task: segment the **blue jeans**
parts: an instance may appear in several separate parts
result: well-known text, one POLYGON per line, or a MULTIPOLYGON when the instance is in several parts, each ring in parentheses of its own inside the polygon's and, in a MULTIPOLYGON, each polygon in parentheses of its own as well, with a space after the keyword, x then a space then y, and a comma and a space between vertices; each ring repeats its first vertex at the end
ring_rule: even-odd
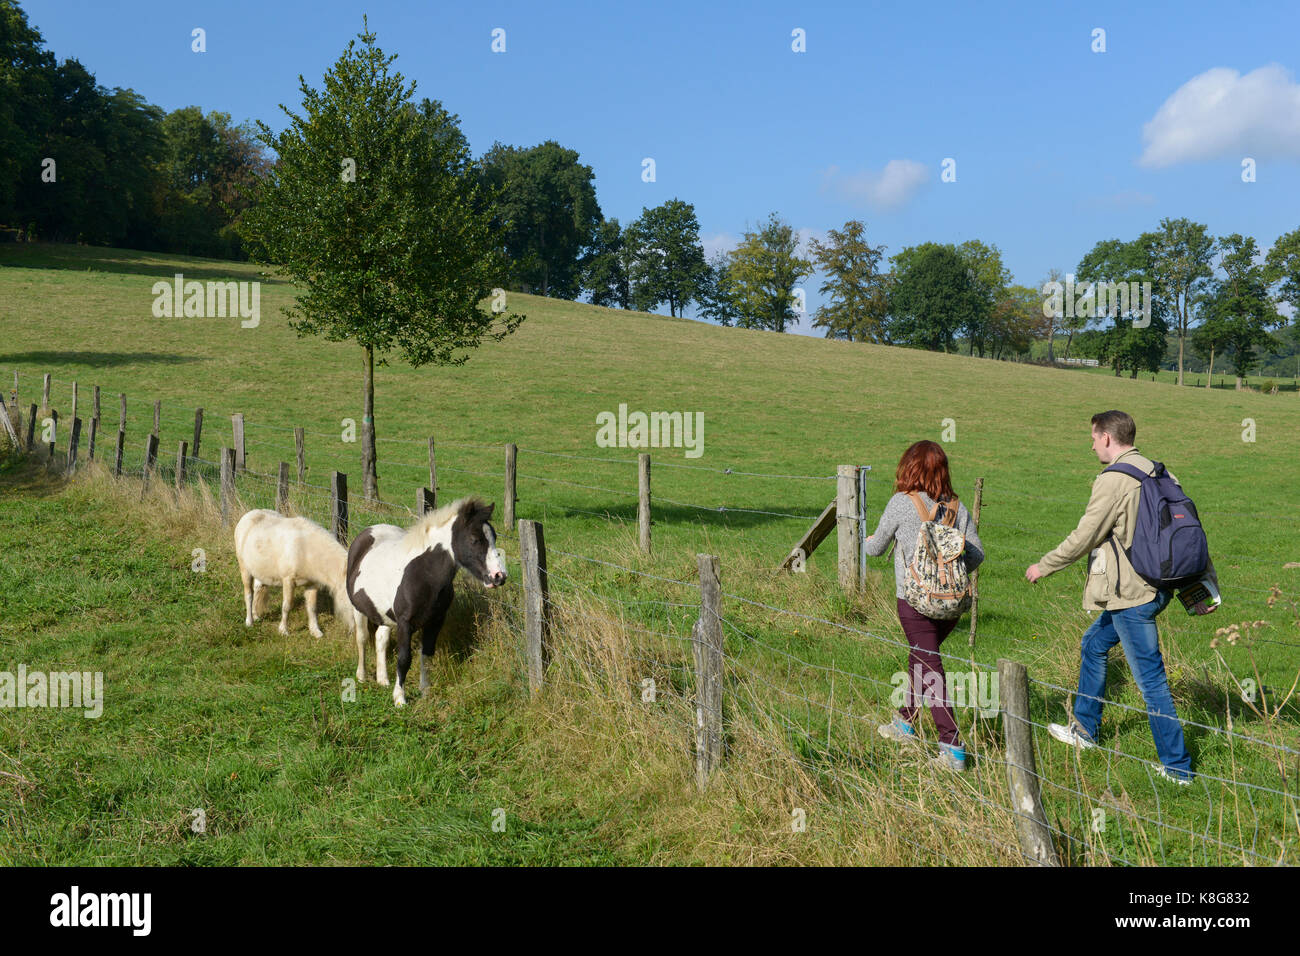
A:
POLYGON ((1098 734, 1105 694, 1108 653, 1118 643, 1122 643, 1125 656, 1146 704, 1150 728, 1161 763, 1176 776, 1191 779, 1191 759, 1186 747, 1182 728, 1177 718, 1159 645, 1155 619, 1172 598, 1172 591, 1160 590, 1154 600, 1146 604, 1116 611, 1103 611, 1084 634, 1081 643, 1081 664, 1077 696, 1074 702, 1074 718, 1079 725, 1095 742, 1098 734))

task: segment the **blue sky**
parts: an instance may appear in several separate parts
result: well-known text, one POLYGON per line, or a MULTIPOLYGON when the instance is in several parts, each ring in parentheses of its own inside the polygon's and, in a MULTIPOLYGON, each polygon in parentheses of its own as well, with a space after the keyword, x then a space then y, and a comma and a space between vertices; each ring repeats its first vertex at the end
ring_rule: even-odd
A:
MULTIPOLYGON (((647 207, 677 196, 695 204, 707 250, 724 248, 774 210, 808 236, 859 218, 888 255, 916 242, 979 239, 998 245, 1017 281, 1036 286, 1052 266, 1068 272, 1100 238, 1132 238, 1170 215, 1206 222, 1215 235, 1237 232, 1255 236, 1263 249, 1300 224, 1300 5, 1294 4, 1040 4, 691 3, 617 4, 554 3, 228 2, 26 0, 24 8, 58 58, 80 58, 102 85, 131 87, 165 109, 196 105, 282 126, 278 105, 299 106, 298 74, 315 87, 367 16, 381 43, 419 90, 456 112, 476 154, 498 141, 525 146, 555 138, 593 167, 603 213, 627 223, 647 207), (191 29, 206 30, 207 52, 191 52, 191 29), (505 29, 506 53, 491 52, 494 28, 505 29), (956 182, 941 182, 941 163, 955 159, 956 182), (1245 156, 1256 161, 1256 182, 1241 181, 1245 156), (642 181, 642 160, 654 158, 656 182, 642 181), (794 29, 806 31, 806 53, 792 51, 794 29), (1097 28, 1105 30, 1105 53, 1092 51, 1097 28)), ((808 283, 810 308, 818 303, 815 278, 808 283)))

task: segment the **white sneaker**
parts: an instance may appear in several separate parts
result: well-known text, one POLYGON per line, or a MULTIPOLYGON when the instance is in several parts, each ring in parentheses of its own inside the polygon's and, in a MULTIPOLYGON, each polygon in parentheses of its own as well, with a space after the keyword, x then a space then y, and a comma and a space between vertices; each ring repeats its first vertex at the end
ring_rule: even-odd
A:
POLYGON ((1192 781, 1189 777, 1182 776, 1180 772, 1172 772, 1166 767, 1157 763, 1153 765, 1160 776, 1181 786, 1190 786, 1192 781))
POLYGON ((1048 731, 1053 738, 1081 749, 1091 749, 1098 745, 1090 738, 1076 722, 1072 721, 1067 725, 1052 723, 1048 724, 1048 731))

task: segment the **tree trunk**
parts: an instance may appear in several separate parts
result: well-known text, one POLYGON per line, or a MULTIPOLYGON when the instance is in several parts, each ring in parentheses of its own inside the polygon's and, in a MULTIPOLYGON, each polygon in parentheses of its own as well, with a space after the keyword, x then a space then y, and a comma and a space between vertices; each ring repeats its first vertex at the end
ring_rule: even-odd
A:
POLYGON ((1055 319, 1049 321, 1049 333, 1047 346, 1047 358, 1050 363, 1055 363, 1055 359, 1053 349, 1055 330, 1055 319))
POLYGON ((1212 346, 1209 364, 1206 388, 1209 389, 1212 383, 1212 376, 1214 360, 1214 349, 1212 346))
POLYGON ((1130 378, 1135 380, 1138 374, 1138 369, 1136 366, 1131 370, 1130 378))
POLYGON ((379 496, 377 478, 374 420, 373 347, 365 346, 363 373, 362 461, 364 484, 364 494, 367 499, 377 500, 379 496))
POLYGON ((1177 385, 1182 386, 1184 383, 1184 349, 1186 333, 1187 317, 1187 297, 1185 293, 1179 331, 1179 355, 1177 385))
POLYGON ((1067 340, 1067 344, 1064 357, 1068 359, 1072 345, 1072 339, 1075 331, 1072 327, 1069 334, 1067 340))
POLYGON ((1243 379, 1241 375, 1236 375, 1236 381, 1235 386, 1236 390, 1241 390, 1243 386, 1243 379))

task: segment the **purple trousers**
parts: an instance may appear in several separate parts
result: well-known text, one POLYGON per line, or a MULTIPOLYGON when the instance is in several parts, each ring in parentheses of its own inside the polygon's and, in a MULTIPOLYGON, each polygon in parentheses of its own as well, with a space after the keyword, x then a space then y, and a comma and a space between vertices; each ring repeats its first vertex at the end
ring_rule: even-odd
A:
POLYGON ((960 740, 950 701, 942 660, 938 652, 941 644, 956 626, 957 620, 938 620, 923 616, 900 597, 897 601, 898 615, 910 646, 908 665, 908 690, 904 706, 899 709, 899 716, 913 726, 921 706, 929 706, 942 743, 957 746, 960 740))

